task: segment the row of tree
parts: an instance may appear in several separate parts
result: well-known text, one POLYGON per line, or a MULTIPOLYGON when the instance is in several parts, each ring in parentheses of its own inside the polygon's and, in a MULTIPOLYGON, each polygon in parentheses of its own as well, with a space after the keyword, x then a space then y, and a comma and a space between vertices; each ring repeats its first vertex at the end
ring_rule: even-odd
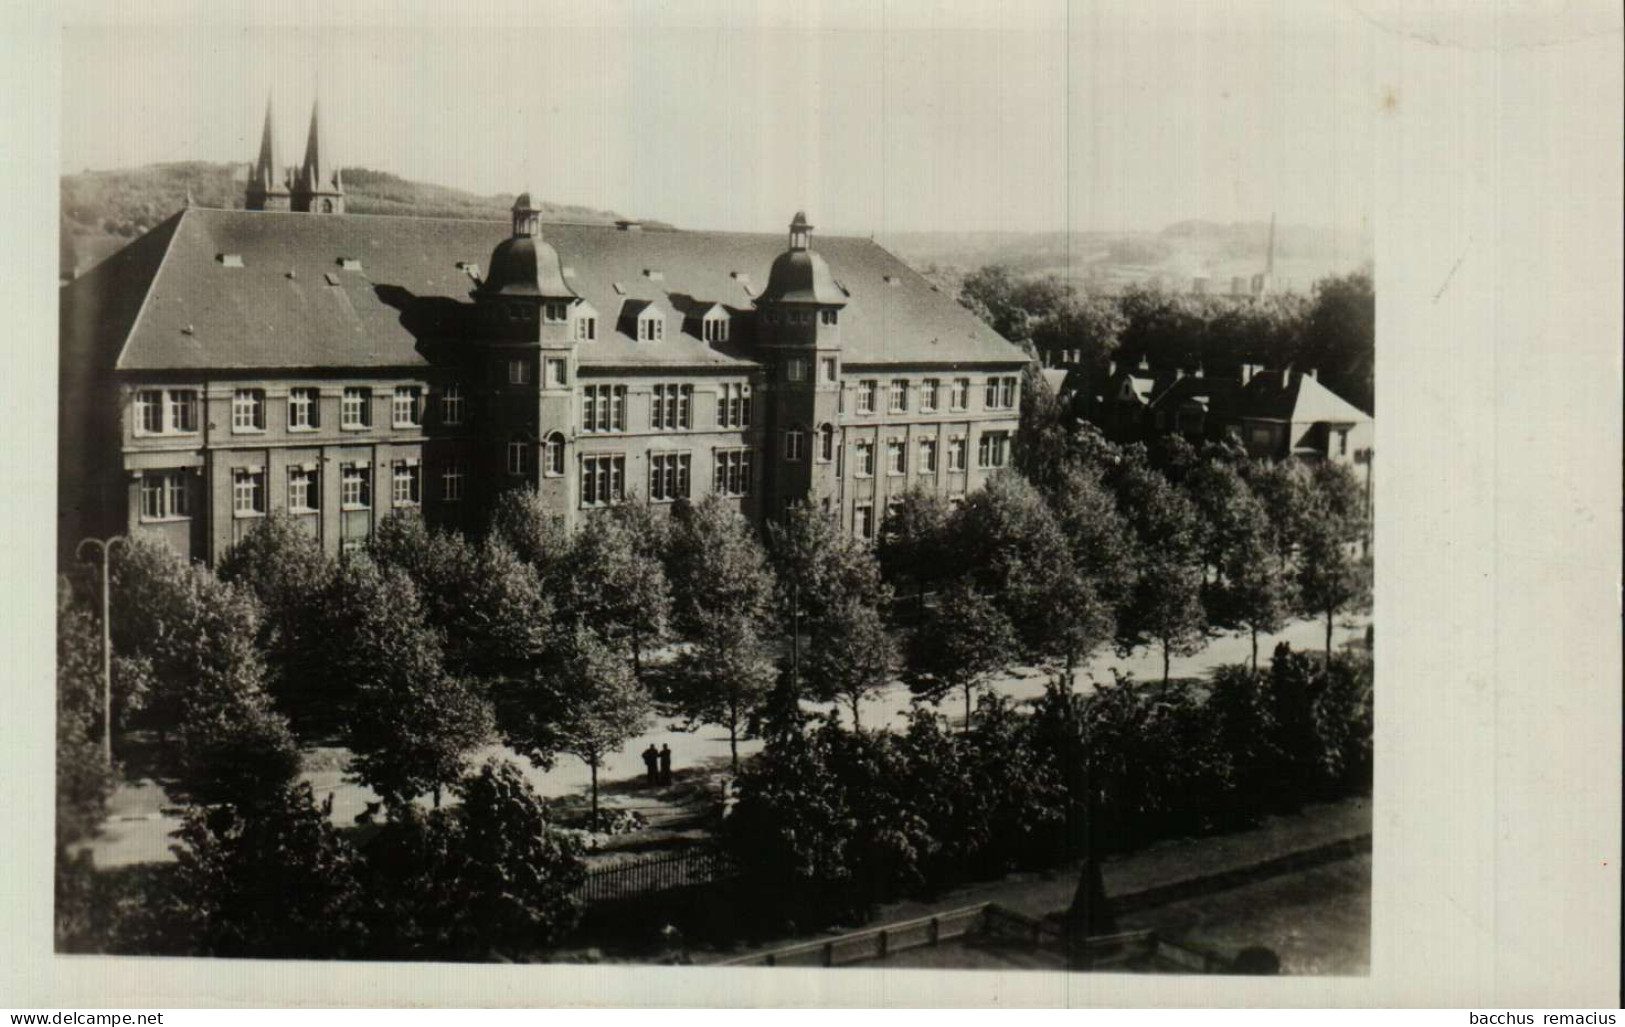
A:
POLYGON ((1134 287, 1119 296, 1086 296, 1055 276, 1023 278, 996 264, 968 275, 961 284, 960 300, 1007 338, 1037 352, 1079 353, 1083 367, 1100 374, 1114 357, 1122 367, 1144 360, 1157 372, 1204 367, 1209 374, 1230 373, 1244 362, 1316 368, 1327 386, 1368 412, 1374 410, 1374 290, 1369 271, 1322 279, 1311 295, 1277 294, 1239 302, 1230 298, 1183 295, 1134 287))
POLYGON ((1080 853, 1098 854, 1159 838, 1235 827, 1313 801, 1366 792, 1370 789, 1373 699, 1370 657, 1342 654, 1330 660, 1294 652, 1283 644, 1262 674, 1242 665, 1222 668, 1206 689, 1189 682, 1141 685, 1124 678, 1081 696, 1057 675, 1029 715, 998 694, 982 695, 971 727, 953 732, 941 716, 918 708, 905 731, 843 731, 831 717, 808 727, 775 732, 742 777, 740 802, 728 823, 726 840, 747 874, 748 902, 770 931, 793 919, 799 929, 850 917, 863 918, 880 902, 906 895, 937 894, 964 881, 1053 866, 1080 853))

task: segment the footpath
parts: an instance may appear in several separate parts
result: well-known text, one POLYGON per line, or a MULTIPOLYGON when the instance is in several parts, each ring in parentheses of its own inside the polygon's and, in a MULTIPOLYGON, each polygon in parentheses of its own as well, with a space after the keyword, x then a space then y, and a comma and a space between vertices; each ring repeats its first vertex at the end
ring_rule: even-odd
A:
MULTIPOLYGON (((1372 816, 1368 797, 1306 807, 1296 815, 1272 817, 1256 828, 1220 835, 1162 841, 1137 851, 1106 858, 1101 867, 1105 888, 1114 911, 1120 917, 1167 904, 1182 902, 1334 863, 1359 858, 1370 851, 1372 816)), ((1079 866, 1072 864, 1051 871, 1013 874, 999 880, 969 885, 929 901, 904 901, 883 905, 867 927, 927 917, 991 901, 1035 918, 1069 907, 1077 884, 1079 866)), ((853 927, 782 939, 721 954, 706 962, 733 959, 852 932, 853 927)))

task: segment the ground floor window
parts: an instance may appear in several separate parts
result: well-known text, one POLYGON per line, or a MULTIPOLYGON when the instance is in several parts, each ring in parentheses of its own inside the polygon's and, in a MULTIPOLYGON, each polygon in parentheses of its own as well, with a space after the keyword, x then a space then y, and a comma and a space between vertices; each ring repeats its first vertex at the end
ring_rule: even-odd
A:
POLYGON ((187 479, 189 474, 184 471, 144 472, 141 481, 141 517, 147 521, 190 517, 190 501, 187 479))
POLYGON ((874 539, 874 510, 871 504, 860 504, 854 508, 854 533, 857 537, 867 540, 874 539))
POLYGON ((256 516, 265 514, 265 480, 264 471, 260 469, 238 469, 233 472, 233 511, 236 516, 256 516))
POLYGON ((752 472, 752 451, 748 449, 717 450, 715 457, 713 488, 717 494, 733 496, 745 496, 750 493, 752 472))
POLYGON ((288 473, 288 508, 294 512, 310 512, 318 509, 318 483, 317 474, 314 469, 302 467, 291 467, 288 473))
POLYGON ((1007 432, 989 432, 983 434, 979 441, 979 468, 999 468, 1006 465, 1009 446, 1009 436, 1007 432))
POLYGON ((581 499, 583 506, 607 505, 619 502, 624 498, 625 455, 596 455, 584 457, 582 461, 581 499))
POLYGON ((347 509, 365 509, 370 507, 370 485, 369 466, 364 464, 346 464, 341 467, 341 505, 347 509))
POLYGON ((684 453, 650 454, 650 467, 649 496, 654 501, 670 501, 690 496, 691 455, 684 453))
POLYGON ((401 461, 394 464, 392 482, 392 504, 396 506, 414 506, 420 504, 420 487, 421 483, 420 466, 414 462, 401 461))

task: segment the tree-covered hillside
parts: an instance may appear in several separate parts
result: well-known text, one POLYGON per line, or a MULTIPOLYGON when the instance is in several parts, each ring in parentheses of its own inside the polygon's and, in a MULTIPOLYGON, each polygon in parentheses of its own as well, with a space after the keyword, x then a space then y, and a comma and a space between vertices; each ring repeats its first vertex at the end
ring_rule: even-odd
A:
MULTIPOLYGON (((188 161, 108 171, 88 171, 61 177, 62 226, 62 270, 65 275, 85 270, 136 237, 152 228, 183 206, 189 192, 197 205, 216 208, 241 208, 247 164, 188 161)), ((505 219, 514 199, 512 193, 483 196, 448 187, 410 181, 389 173, 363 168, 345 168, 343 174, 348 212, 356 213, 473 219, 505 219)), ((581 206, 537 200, 544 220, 610 223, 623 215, 581 206)))

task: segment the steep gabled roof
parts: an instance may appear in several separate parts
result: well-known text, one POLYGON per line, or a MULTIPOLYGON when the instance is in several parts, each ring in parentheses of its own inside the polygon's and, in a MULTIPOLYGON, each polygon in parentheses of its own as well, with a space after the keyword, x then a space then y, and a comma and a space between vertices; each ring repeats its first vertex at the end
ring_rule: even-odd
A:
MULTIPOLYGON (((357 215, 312 215, 188 208, 99 268, 63 289, 64 304, 133 298, 146 308, 121 337, 110 325, 103 345, 116 349, 119 369, 166 370, 406 367, 425 363, 425 343, 472 336, 472 282, 458 262, 483 266, 512 229, 508 223, 357 215), (359 269, 341 268, 341 257, 359 261, 359 269), (221 255, 240 257, 241 266, 226 266, 221 255)), ((573 291, 605 314, 619 313, 625 299, 652 300, 676 310, 674 296, 747 308, 739 273, 761 282, 785 245, 778 234, 659 231, 624 232, 609 226, 543 225, 543 237, 557 250, 573 291), (642 274, 647 268, 663 269, 659 281, 642 274)), ((817 247, 850 292, 840 326, 845 363, 1021 363, 1024 354, 871 240, 823 235, 817 247)), ((676 332, 660 345, 640 344, 608 323, 595 341, 580 344, 582 364, 749 363, 751 355, 744 346, 704 343, 676 332)))
POLYGON ((1261 371, 1243 388, 1237 401, 1236 412, 1238 417, 1276 420, 1297 423, 1355 423, 1371 420, 1370 416, 1332 392, 1307 373, 1288 371, 1261 371))

